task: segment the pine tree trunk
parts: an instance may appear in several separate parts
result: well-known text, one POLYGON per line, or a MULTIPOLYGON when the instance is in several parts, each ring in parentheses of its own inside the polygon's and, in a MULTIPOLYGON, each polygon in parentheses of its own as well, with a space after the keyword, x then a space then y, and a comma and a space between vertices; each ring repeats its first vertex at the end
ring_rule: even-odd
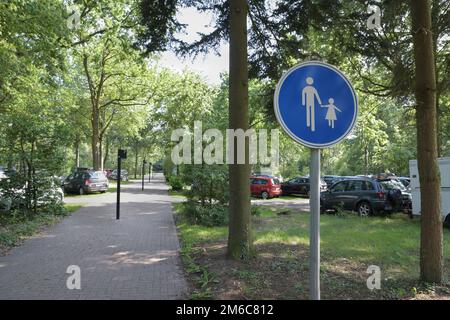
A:
MULTIPOLYGON (((229 119, 230 129, 243 129, 245 132, 249 127, 248 104, 248 72, 247 49, 247 15, 248 5, 246 0, 230 0, 230 69, 229 92, 229 119)), ((228 256, 233 259, 241 260, 245 260, 251 257, 252 249, 252 240, 250 220, 250 188, 249 181, 251 168, 248 159, 248 140, 246 146, 246 164, 230 164, 229 167, 229 190, 230 194, 229 219, 228 256)), ((235 142, 234 163, 237 161, 236 143, 235 142)))
POLYGON ((412 24, 414 43, 414 50, 416 73, 416 92, 417 108, 416 113, 417 129, 418 165, 421 189, 421 244, 420 257, 421 279, 426 282, 442 283, 443 277, 443 241, 440 200, 440 189, 439 170, 437 160, 436 88, 435 70, 431 24, 431 8, 429 0, 411 0, 412 24))
POLYGON ((439 28, 439 20, 441 9, 440 4, 440 0, 433 0, 432 3, 431 15, 431 19, 432 27, 431 25, 433 45, 434 63, 435 73, 436 89, 436 120, 437 136, 436 134, 437 142, 437 156, 440 157, 442 156, 442 122, 441 118, 442 114, 441 109, 439 102, 440 98, 440 92, 438 87, 439 79, 439 72, 436 57, 438 50, 439 28))

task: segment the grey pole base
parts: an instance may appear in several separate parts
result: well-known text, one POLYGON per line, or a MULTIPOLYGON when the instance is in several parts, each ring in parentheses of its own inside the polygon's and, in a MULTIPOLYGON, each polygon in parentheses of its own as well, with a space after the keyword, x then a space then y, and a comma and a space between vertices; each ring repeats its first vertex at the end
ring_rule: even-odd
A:
POLYGON ((310 300, 320 300, 320 149, 311 149, 310 176, 310 249, 309 280, 310 300))

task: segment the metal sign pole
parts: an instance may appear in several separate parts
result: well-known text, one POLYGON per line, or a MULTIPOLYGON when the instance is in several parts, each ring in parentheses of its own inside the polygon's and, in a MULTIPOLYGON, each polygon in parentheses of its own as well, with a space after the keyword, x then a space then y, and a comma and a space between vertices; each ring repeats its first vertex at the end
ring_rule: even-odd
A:
POLYGON ((356 92, 348 78, 337 68, 329 64, 318 61, 307 61, 294 66, 284 73, 277 85, 274 96, 274 111, 280 125, 293 140, 311 149, 310 178, 310 210, 311 214, 310 229, 310 297, 313 300, 320 300, 320 154, 321 148, 327 148, 338 143, 350 134, 356 123, 358 112, 358 100, 356 92))
POLYGON ((118 160, 118 164, 117 183, 117 193, 116 212, 116 220, 119 220, 120 218, 120 195, 121 189, 120 191, 121 183, 121 163, 122 159, 119 153, 118 160))
POLYGON ((309 282, 310 290, 310 300, 320 300, 320 149, 311 149, 310 178, 310 238, 310 284, 309 282))

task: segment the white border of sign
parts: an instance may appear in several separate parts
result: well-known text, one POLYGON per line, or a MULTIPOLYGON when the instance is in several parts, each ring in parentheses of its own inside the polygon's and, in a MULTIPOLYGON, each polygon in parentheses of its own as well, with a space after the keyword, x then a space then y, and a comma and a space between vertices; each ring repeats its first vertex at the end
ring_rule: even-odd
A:
POLYGON ((283 75, 277 84, 274 96, 274 110, 278 121, 287 134, 294 140, 303 145, 310 148, 319 149, 329 147, 339 142, 349 135, 353 129, 356 124, 357 116, 358 118, 359 107, 358 98, 354 89, 351 83, 345 75, 338 69, 332 65, 319 61, 309 61, 300 63, 292 67, 286 72, 283 75), (328 143, 322 144, 311 143, 300 138, 295 135, 284 122, 280 114, 279 105, 278 101, 281 88, 284 81, 291 73, 300 68, 306 66, 310 66, 319 65, 330 69, 340 74, 345 81, 349 87, 352 93, 356 111, 355 109, 354 117, 351 124, 345 133, 341 136, 333 141, 328 143))

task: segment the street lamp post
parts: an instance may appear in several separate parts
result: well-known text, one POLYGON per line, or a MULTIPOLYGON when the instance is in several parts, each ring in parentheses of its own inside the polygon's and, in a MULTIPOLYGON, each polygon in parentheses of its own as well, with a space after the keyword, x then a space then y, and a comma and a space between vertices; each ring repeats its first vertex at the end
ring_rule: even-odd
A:
POLYGON ((145 167, 146 163, 147 163, 145 159, 143 160, 142 169, 142 191, 144 191, 144 185, 145 181, 144 183, 145 167))
POLYGON ((149 165, 149 182, 151 182, 152 174, 152 162, 150 162, 149 165))
POLYGON ((125 150, 120 149, 118 150, 118 154, 117 183, 117 193, 116 212, 116 220, 120 220, 120 201, 121 183, 121 173, 122 175, 121 164, 122 160, 127 158, 127 151, 125 150))

